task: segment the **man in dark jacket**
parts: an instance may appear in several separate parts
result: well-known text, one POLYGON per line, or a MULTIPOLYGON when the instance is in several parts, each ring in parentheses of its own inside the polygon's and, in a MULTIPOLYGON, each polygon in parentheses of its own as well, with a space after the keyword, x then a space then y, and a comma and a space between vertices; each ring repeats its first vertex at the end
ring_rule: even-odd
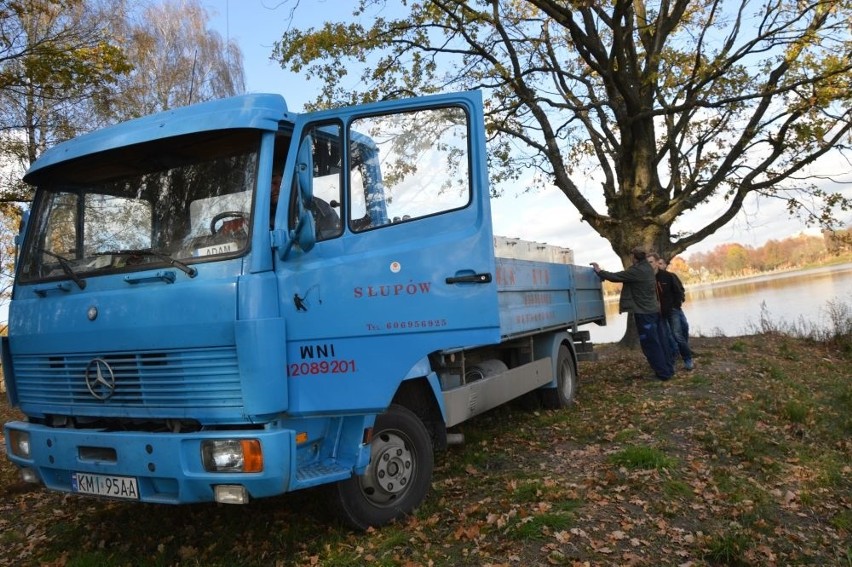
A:
POLYGON ((619 303, 619 311, 632 313, 636 326, 642 351, 654 371, 657 378, 661 380, 669 380, 674 374, 674 368, 667 344, 665 331, 660 314, 660 308, 656 290, 655 268, 647 261, 645 252, 638 247, 632 250, 633 264, 626 270, 618 272, 603 271, 596 262, 591 264, 599 277, 603 280, 623 283, 619 303))
POLYGON ((683 358, 685 370, 694 370, 693 355, 688 343, 688 323, 681 306, 685 300, 685 292, 683 284, 677 275, 667 271, 668 262, 656 253, 649 253, 648 261, 657 267, 656 278, 659 291, 659 297, 663 322, 668 327, 668 331, 672 345, 672 357, 676 359, 678 354, 683 358))

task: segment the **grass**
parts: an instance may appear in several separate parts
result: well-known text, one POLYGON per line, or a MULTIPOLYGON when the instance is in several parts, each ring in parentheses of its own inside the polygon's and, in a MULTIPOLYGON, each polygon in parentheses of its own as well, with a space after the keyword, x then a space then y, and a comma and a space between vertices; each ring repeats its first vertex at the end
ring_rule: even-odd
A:
POLYGON ((529 516, 515 520, 513 524, 507 531, 507 536, 512 539, 523 541, 548 539, 553 533, 570 529, 574 523, 571 513, 543 513, 539 515, 529 516))
MULTIPOLYGON (((767 308, 765 303, 761 303, 761 312, 758 323, 749 325, 748 332, 755 334, 769 334, 800 339, 806 339, 824 344, 844 354, 852 354, 852 304, 839 299, 827 302, 821 310, 821 321, 816 322, 806 320, 802 318, 792 322, 772 317, 767 308)), ((778 353, 785 357, 794 357, 799 355, 789 350, 786 342, 782 342, 778 353)))
POLYGON ((790 422, 796 424, 804 424, 810 414, 810 407, 807 403, 794 399, 786 401, 781 409, 781 415, 790 422))
MULTIPOLYGON (((226 567, 382 565, 684 565, 703 566, 852 565, 852 351, 846 351, 844 337, 788 336, 775 330, 744 337, 710 337, 694 339, 698 368, 664 384, 634 379, 646 365, 640 353, 611 346, 599 349, 600 361, 581 365, 581 391, 575 407, 560 412, 504 406, 460 426, 467 442, 438 455, 431 494, 412 519, 361 534, 344 529, 330 516, 317 489, 254 502, 244 507, 205 505, 170 507, 84 499, 46 492, 21 483, 7 460, 0 460, 0 565, 73 567, 226 567)), ((3 420, 15 417, 14 411, 0 403, 3 420)))
POLYGON ((661 451, 653 447, 639 446, 629 446, 610 456, 609 461, 615 465, 632 469, 663 469, 670 468, 675 464, 675 460, 667 456, 661 451))
POLYGON ((750 565, 744 554, 749 544, 749 537, 737 526, 733 526, 726 532, 718 536, 711 537, 707 544, 707 550, 704 557, 714 564, 733 566, 745 566, 750 565))

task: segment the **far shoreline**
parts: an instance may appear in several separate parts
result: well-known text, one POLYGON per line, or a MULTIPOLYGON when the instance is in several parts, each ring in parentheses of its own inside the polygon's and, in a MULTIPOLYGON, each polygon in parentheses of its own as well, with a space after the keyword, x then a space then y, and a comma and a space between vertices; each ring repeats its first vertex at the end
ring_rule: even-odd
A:
MULTIPOLYGON (((724 287, 744 283, 750 283, 776 279, 783 279, 789 277, 797 277, 809 273, 819 273, 825 271, 843 271, 852 270, 852 260, 844 258, 842 262, 836 263, 829 263, 799 267, 788 268, 739 276, 734 276, 708 281, 684 284, 685 291, 698 291, 714 287, 724 287)), ((617 301, 620 293, 613 293, 604 296, 605 302, 617 301)))
POLYGON ((835 264, 825 264, 781 269, 773 271, 726 278, 705 282, 686 284, 684 286, 686 290, 695 289, 702 289, 715 286, 722 286, 755 281, 762 281, 770 279, 782 279, 788 277, 793 277, 802 275, 806 273, 838 270, 841 271, 852 270, 852 261, 835 264))

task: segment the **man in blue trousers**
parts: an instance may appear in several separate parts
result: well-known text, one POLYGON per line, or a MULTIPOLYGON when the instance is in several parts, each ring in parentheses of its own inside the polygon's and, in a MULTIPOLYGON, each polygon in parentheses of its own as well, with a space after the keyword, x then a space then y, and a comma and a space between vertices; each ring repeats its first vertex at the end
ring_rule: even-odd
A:
POLYGON ((619 311, 632 313, 638 333, 641 348, 656 376, 660 380, 670 380, 674 374, 674 367, 669 352, 667 337, 667 328, 663 326, 656 287, 656 268, 648 262, 646 252, 639 247, 632 250, 633 265, 624 271, 616 272, 609 272, 601 269, 597 263, 590 263, 601 280, 623 283, 619 303, 619 311))
POLYGON ((676 274, 667 271, 668 264, 666 260, 656 253, 648 253, 648 260, 657 267, 656 278, 657 280, 663 325, 668 327, 668 336, 671 343, 671 352, 674 360, 679 355, 683 358, 685 369, 689 371, 694 369, 693 355, 688 343, 688 323, 681 306, 685 300, 685 290, 683 284, 676 274))

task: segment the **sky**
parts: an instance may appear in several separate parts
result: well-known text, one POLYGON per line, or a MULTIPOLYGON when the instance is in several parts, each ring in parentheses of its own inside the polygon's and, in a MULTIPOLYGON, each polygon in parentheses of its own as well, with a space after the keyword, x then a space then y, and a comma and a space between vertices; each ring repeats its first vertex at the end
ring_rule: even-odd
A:
MULTIPOLYGON (((297 28, 320 27, 325 20, 344 21, 351 17, 353 0, 202 0, 202 4, 208 11, 211 27, 225 39, 236 42, 243 52, 247 92, 269 92, 283 94, 291 111, 301 112, 305 103, 316 98, 321 88, 319 81, 310 82, 303 76, 286 71, 270 59, 274 42, 279 40, 288 26, 297 28)), ((495 234, 572 248, 576 264, 585 264, 595 261, 610 270, 620 270, 620 262, 608 242, 579 220, 579 214, 557 188, 527 194, 520 189, 507 189, 501 197, 492 200, 492 214, 495 234)), ((788 216, 780 202, 757 202, 749 200, 749 214, 742 213, 730 223, 699 244, 688 249, 683 255, 708 251, 721 244, 734 243, 758 247, 770 239, 781 239, 803 232, 818 234, 818 230, 805 227, 802 222, 788 216)), ((827 167, 844 167, 846 181, 844 193, 852 198, 852 166, 845 164, 826 164, 827 167)), ((846 214, 845 225, 852 224, 852 215, 846 214)))

